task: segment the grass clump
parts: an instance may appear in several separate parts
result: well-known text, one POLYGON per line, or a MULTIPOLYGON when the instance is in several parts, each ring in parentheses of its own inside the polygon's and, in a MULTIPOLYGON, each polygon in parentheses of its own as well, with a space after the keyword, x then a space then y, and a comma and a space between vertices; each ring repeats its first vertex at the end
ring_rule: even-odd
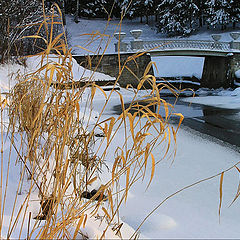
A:
MULTIPOLYGON (((14 236, 45 239, 86 237, 83 230, 92 217, 103 224, 104 228, 98 238, 106 238, 110 228, 117 235, 121 236, 121 228, 123 224, 119 217, 120 206, 127 201, 129 191, 137 181, 146 179, 149 174, 146 185, 146 189, 153 180, 156 165, 160 160, 154 158, 153 150, 158 147, 163 152, 162 159, 166 157, 172 143, 176 144, 176 133, 178 129, 174 129, 169 123, 172 106, 160 98, 159 90, 166 85, 157 85, 155 77, 148 74, 150 67, 148 66, 143 77, 139 81, 138 87, 134 91, 132 102, 126 107, 121 91, 111 90, 108 95, 90 77, 84 86, 77 88, 72 84, 65 88, 53 87, 53 83, 62 85, 74 82, 72 70, 72 60, 71 49, 68 49, 66 39, 62 33, 53 39, 52 31, 56 16, 54 14, 50 17, 44 17, 44 23, 40 24, 40 28, 45 26, 48 38, 43 39, 47 48, 36 56, 41 63, 38 69, 31 73, 24 76, 19 76, 19 83, 15 86, 10 94, 8 103, 9 117, 8 137, 12 146, 8 157, 10 166, 13 161, 21 161, 21 167, 19 182, 16 187, 16 194, 12 206, 7 234, 8 239, 14 236), (117 117, 104 118, 104 112, 113 94, 118 94, 121 105, 122 113, 117 117), (92 189, 92 185, 101 181, 101 174, 104 169, 108 169, 106 160, 111 152, 114 159, 110 170, 111 176, 96 189, 92 189), (106 100, 102 109, 93 121, 92 110, 97 91, 106 100), (146 103, 140 103, 138 95, 147 80, 153 89, 141 99, 146 103), (31 209, 31 205, 39 206, 39 211, 34 217, 31 209), (24 184, 25 190, 24 195, 17 195, 24 184), (122 141, 116 145, 120 133, 122 141), (159 113, 163 107, 165 116, 159 113)), ((5 181, 4 191, 1 191, 1 199, 8 200, 8 179, 2 170, 2 176, 5 181)), ((1 219, 1 231, 5 220, 4 210, 5 204, 3 204, 1 219)), ((120 69, 115 86, 127 62, 120 69)), ((182 114, 175 114, 180 117, 179 126, 183 118, 182 114)), ((9 166, 7 170, 7 177, 11 171, 9 166)), ((36 35, 31 37, 35 39, 40 38, 36 35)), ((57 12, 60 9, 55 5, 57 12)), ((134 55, 135 59, 139 55, 134 55)))

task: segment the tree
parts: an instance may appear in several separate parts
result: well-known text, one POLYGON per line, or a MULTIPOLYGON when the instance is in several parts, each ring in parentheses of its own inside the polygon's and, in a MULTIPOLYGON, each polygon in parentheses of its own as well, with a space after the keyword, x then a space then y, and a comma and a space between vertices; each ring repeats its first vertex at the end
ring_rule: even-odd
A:
POLYGON ((169 35, 188 35, 194 31, 197 27, 196 18, 198 14, 199 10, 197 6, 194 2, 193 0, 165 0, 159 4, 158 8, 158 12, 159 18, 157 26, 159 31, 166 33, 169 35))
POLYGON ((195 3, 198 9, 198 12, 196 17, 198 18, 198 25, 201 29, 202 26, 203 28, 204 22, 205 6, 206 7, 204 3, 206 2, 203 0, 196 0, 195 3))
POLYGON ((106 18, 110 16, 111 17, 115 16, 115 17, 119 18, 124 11, 128 7, 129 1, 127 0, 75 0, 65 0, 65 5, 66 13, 69 13, 74 14, 75 18, 79 16, 81 17, 94 18, 106 18))
POLYGON ((32 23, 39 21, 42 15, 42 6, 41 1, 37 0, 16 0, 14 1, 0 1, 0 23, 1 21, 0 30, 0 49, 2 54, 1 57, 1 62, 5 61, 8 56, 14 52, 16 53, 17 43, 25 33, 29 32, 33 27, 32 23))
POLYGON ((152 0, 152 11, 155 16, 155 22, 159 21, 158 20, 158 7, 161 1, 162 0, 152 0))
POLYGON ((66 25, 66 21, 65 14, 66 10, 65 9, 65 1, 63 0, 45 0, 45 4, 49 10, 53 4, 57 4, 61 10, 62 14, 63 24, 66 25))
POLYGON ((106 4, 105 0, 83 0, 80 2, 79 11, 79 16, 91 18, 97 18, 95 17, 102 18, 107 16, 104 6, 106 4))
POLYGON ((146 17, 146 21, 148 24, 148 16, 153 14, 152 13, 151 11, 153 4, 153 0, 133 0, 132 3, 131 8, 128 15, 131 19, 132 18, 140 17, 140 21, 142 24, 143 20, 144 15, 146 17))
MULTIPOLYGON (((4 1, 0 0, 0 45, 1 54, 0 61, 3 62, 7 60, 11 56, 20 56, 28 54, 33 54, 42 50, 46 43, 40 38, 36 39, 30 38, 22 38, 25 36, 34 35, 38 34, 48 40, 50 33, 48 33, 39 26, 43 21, 43 13, 44 9, 41 0, 24 0, 4 1)), ((52 11, 58 12, 56 8, 50 10, 51 5, 51 1, 45 1, 45 13, 52 11)), ((54 24, 52 35, 55 36, 59 33, 60 24, 54 24)), ((55 14, 56 19, 60 17, 59 15, 55 14)))
POLYGON ((223 0, 207 0, 205 3, 206 7, 206 11, 205 11, 207 16, 207 20, 206 20, 209 26, 211 26, 215 27, 219 25, 220 25, 222 30, 226 29, 226 25, 230 23, 231 21, 231 1, 223 0))
POLYGON ((145 3, 145 13, 146 21, 147 25, 149 21, 148 17, 155 14, 154 7, 154 0, 146 0, 145 3))
POLYGON ((237 27, 236 26, 236 22, 237 24, 240 20, 240 1, 238 0, 231 0, 230 3, 231 4, 230 13, 231 20, 230 20, 233 25, 233 28, 237 27))

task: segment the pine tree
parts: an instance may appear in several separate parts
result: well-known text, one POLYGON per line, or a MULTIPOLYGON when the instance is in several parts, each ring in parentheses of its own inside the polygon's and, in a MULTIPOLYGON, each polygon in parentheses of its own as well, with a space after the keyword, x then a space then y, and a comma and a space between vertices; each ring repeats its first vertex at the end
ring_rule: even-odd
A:
POLYGON ((107 12, 105 8, 107 2, 104 0, 82 0, 81 2, 80 0, 80 4, 79 8, 80 12, 79 11, 79 16, 83 17, 94 18, 103 18, 107 16, 107 12))
POLYGON ((193 0, 164 0, 163 2, 159 4, 158 8, 159 18, 157 26, 159 30, 160 31, 168 34, 169 35, 188 35, 194 31, 197 27, 196 18, 198 14, 199 10, 197 6, 194 2, 193 0))
POLYGON ((230 2, 231 6, 230 13, 231 20, 230 20, 233 25, 233 29, 234 28, 236 27, 236 23, 240 22, 240 1, 238 0, 231 0, 230 2))
POLYGON ((108 16, 113 17, 119 18, 123 15, 125 16, 126 11, 129 5, 129 1, 127 0, 107 0, 104 5, 104 7, 106 11, 108 16))
POLYGON ((131 18, 135 18, 140 17, 140 21, 142 24, 143 20, 143 17, 147 18, 146 19, 146 23, 148 23, 149 16, 153 15, 157 12, 155 12, 158 0, 133 0, 131 6, 130 10, 128 14, 128 17, 131 18))
POLYGON ((220 25, 222 30, 226 29, 226 25, 230 23, 231 21, 231 1, 223 0, 209 0, 204 4, 207 6, 206 10, 207 20, 206 20, 209 26, 211 26, 216 27, 220 25))
POLYGON ((155 14, 154 7, 154 0, 146 0, 145 3, 145 13, 146 21, 147 25, 149 21, 148 18, 148 17, 154 14, 155 14))
POLYGON ((131 18, 133 18, 140 17, 140 21, 141 23, 143 22, 143 18, 145 15, 146 7, 145 0, 133 0, 132 2, 131 9, 128 16, 131 18))
POLYGON ((206 8, 205 4, 205 0, 195 0, 195 3, 198 9, 197 17, 198 21, 198 24, 199 28, 203 27, 204 23, 205 23, 204 20, 205 8, 206 8))
POLYGON ((65 0, 65 10, 67 14, 74 14, 76 10, 77 1, 75 0, 65 0))
MULTIPOLYGON (((81 17, 96 18, 100 18, 115 17, 120 18, 121 15, 124 9, 124 7, 128 5, 128 1, 126 0, 83 0, 79 1, 79 16, 81 17)), ((71 1, 71 5, 73 0, 69 0, 67 1, 71 1)))
POLYGON ((158 7, 161 2, 161 0, 152 0, 152 6, 151 10, 152 12, 155 16, 155 22, 159 21, 158 20, 158 7))

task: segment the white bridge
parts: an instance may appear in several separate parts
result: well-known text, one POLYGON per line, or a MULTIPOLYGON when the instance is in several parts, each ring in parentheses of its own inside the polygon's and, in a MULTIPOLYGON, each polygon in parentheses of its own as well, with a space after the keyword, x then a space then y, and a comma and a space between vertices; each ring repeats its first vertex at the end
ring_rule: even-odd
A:
POLYGON ((231 50, 229 42, 215 42, 211 41, 187 40, 160 40, 156 41, 144 41, 143 44, 143 49, 146 50, 162 50, 181 49, 189 49, 210 50, 225 51, 229 52, 231 50))
POLYGON ((115 38, 119 41, 115 45, 115 50, 117 53, 120 49, 120 52, 131 52, 144 51, 149 52, 153 55, 193 55, 197 56, 202 55, 202 56, 206 55, 211 56, 225 56, 232 53, 236 52, 240 53, 240 42, 237 41, 240 35, 240 33, 234 32, 236 33, 229 33, 233 40, 229 42, 223 42, 218 40, 222 39, 220 34, 213 34, 212 36, 213 40, 174 40, 170 39, 168 40, 164 40, 146 41, 138 38, 142 34, 142 30, 132 30, 130 32, 134 39, 128 43, 123 41, 123 40, 126 35, 127 34, 122 32, 114 34, 115 38))

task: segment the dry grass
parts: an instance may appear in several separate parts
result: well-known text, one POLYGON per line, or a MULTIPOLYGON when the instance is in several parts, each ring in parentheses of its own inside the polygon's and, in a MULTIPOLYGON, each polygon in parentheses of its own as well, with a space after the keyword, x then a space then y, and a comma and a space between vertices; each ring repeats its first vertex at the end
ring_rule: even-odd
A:
MULTIPOLYGON (((113 88, 108 97, 101 88, 91 81, 81 88, 60 89, 51 87, 53 82, 63 85, 73 81, 71 49, 68 49, 66 40, 63 33, 53 39, 52 29, 54 24, 62 24, 57 20, 61 14, 58 7, 54 4, 55 10, 51 16, 44 16, 44 21, 39 28, 46 28, 46 38, 41 38, 46 44, 46 49, 39 54, 42 65, 34 72, 24 76, 19 76, 19 82, 13 89, 9 98, 9 123, 8 136, 11 141, 11 149, 9 155, 9 161, 20 161, 22 166, 20 178, 16 188, 17 192, 13 206, 8 229, 8 238, 14 236, 43 239, 68 238, 75 238, 80 236, 82 227, 84 227, 90 217, 96 216, 106 223, 106 227, 99 238, 104 238, 108 228, 112 228, 117 235, 121 234, 122 223, 119 218, 119 208, 127 200, 129 191, 137 181, 146 179, 146 189, 150 185, 154 176, 156 166, 160 159, 154 159, 153 150, 161 145, 163 160, 168 154, 171 144, 176 144, 176 133, 184 117, 179 113, 179 126, 175 130, 169 123, 172 106, 161 99, 159 91, 166 85, 157 85, 155 77, 148 74, 150 65, 146 69, 144 76, 140 80, 129 108, 125 108, 124 100, 120 92, 118 93, 122 108, 122 114, 117 118, 112 117, 104 119, 103 114, 106 106, 115 90, 113 88), (115 157, 111 171, 112 177, 94 193, 89 195, 89 199, 83 199, 92 184, 99 179, 99 174, 102 170, 109 151, 113 151, 115 157), (87 109, 91 109, 95 95, 99 89, 106 101, 93 127, 90 128, 91 111, 87 115, 87 109), (148 99, 146 105, 136 102, 139 90, 143 89, 146 81, 151 84, 152 88, 149 95, 143 97, 148 99), (38 192, 39 213, 34 217, 29 209, 32 194, 38 192), (26 180, 28 187, 27 192, 21 200, 20 208, 17 202, 20 197, 18 193, 26 180), (123 127, 124 140, 122 144, 117 146, 113 144, 123 127), (101 129, 103 137, 97 143, 95 133, 97 128, 101 129), (27 236, 21 235, 26 221, 28 225, 27 236), (83 95, 89 92, 87 104, 83 100, 83 95), (165 108, 165 117, 161 116, 159 110, 165 108), (50 54, 55 53, 55 61, 50 60, 50 54), (120 182, 123 177, 125 181, 125 186, 121 187, 120 182), (12 152, 17 153, 17 159, 13 159, 12 152), (156 112, 150 109, 158 109, 156 112), (135 112, 131 113, 132 108, 135 112), (27 176, 28 180, 23 177, 27 176)), ((4 210, 8 193, 8 179, 4 179, 6 184, 3 188, 3 171, 1 177, 1 199, 3 203, 1 211, 1 231, 4 223, 4 210)), ((128 59, 120 69, 119 75, 116 80, 115 86, 128 61, 138 58, 143 53, 139 53, 128 59)), ((31 37, 36 39, 41 37, 36 35, 31 37)), ((8 168, 7 177, 12 169, 8 168)))

